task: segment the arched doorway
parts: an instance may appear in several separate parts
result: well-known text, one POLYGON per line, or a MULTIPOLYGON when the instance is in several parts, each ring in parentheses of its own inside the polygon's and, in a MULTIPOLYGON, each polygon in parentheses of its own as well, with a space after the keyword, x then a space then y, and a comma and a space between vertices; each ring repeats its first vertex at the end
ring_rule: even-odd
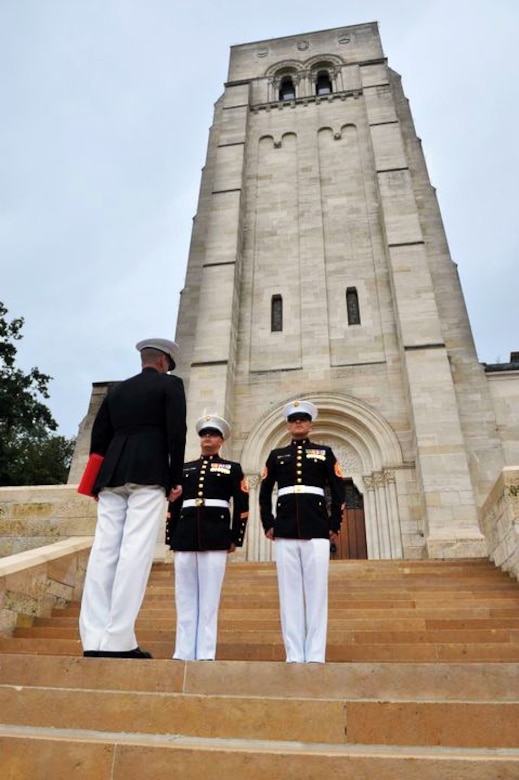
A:
MULTIPOLYGON (((402 462, 402 457, 397 437, 387 422, 371 407, 359 399, 350 396, 322 393, 302 394, 298 398, 309 398, 317 405, 319 412, 311 437, 313 441, 331 446, 346 478, 350 498, 343 524, 345 532, 338 554, 344 558, 402 558, 403 552, 398 502, 397 480, 402 462)), ((240 458, 244 471, 248 478, 250 491, 250 513, 245 552, 247 560, 272 560, 272 545, 264 536, 259 518, 258 495, 262 469, 271 449, 287 445, 288 435, 282 413, 285 403, 294 399, 286 398, 255 424, 248 436, 240 458)))

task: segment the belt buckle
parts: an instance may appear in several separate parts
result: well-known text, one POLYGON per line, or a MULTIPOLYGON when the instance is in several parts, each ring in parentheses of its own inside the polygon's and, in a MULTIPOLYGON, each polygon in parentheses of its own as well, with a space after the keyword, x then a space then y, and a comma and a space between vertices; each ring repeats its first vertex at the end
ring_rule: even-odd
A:
POLYGON ((199 507, 204 505, 205 501, 204 498, 196 498, 195 501, 195 507, 199 507))
POLYGON ((294 493, 298 493, 299 494, 304 492, 303 487, 302 485, 298 485, 294 486, 294 493))

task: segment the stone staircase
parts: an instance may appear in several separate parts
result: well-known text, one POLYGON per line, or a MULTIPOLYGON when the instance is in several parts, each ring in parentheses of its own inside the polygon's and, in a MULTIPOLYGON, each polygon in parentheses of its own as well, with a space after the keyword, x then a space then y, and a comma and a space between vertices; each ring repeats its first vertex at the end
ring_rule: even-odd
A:
POLYGON ((285 665, 280 634, 275 570, 272 564, 229 564, 222 598, 217 662, 172 662, 175 622, 171 565, 155 565, 136 629, 140 644, 154 653, 153 661, 82 658, 77 629, 77 602, 0 640, 0 763, 2 778, 126 780, 161 777, 258 779, 275 778, 363 780, 383 776, 388 780, 482 780, 519 779, 519 586, 487 561, 336 561, 331 564, 328 657, 327 665, 285 665))

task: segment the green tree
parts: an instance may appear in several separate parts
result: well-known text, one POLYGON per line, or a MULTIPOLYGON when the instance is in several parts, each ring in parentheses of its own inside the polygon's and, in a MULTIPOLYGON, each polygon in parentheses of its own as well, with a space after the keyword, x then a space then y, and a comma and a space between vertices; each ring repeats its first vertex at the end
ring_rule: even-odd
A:
POLYGON ((17 343, 22 337, 23 318, 7 319, 8 308, 0 301, 0 486, 14 485, 57 484, 66 482, 74 447, 75 441, 56 434, 57 424, 43 400, 49 398, 48 385, 52 378, 33 367, 27 374, 16 366, 17 343))

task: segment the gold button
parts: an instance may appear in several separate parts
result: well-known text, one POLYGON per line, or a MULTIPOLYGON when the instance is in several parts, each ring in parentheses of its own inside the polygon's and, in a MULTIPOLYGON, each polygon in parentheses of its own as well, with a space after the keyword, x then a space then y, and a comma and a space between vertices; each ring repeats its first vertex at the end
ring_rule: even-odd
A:
POLYGON ((299 469, 297 472, 298 475, 301 475, 302 473, 301 469, 300 471, 299 469))
POLYGON ((300 478, 298 478, 297 481, 298 483, 302 483, 302 479, 300 478))
POLYGON ((199 497, 202 497, 203 495, 203 491, 199 491, 198 494, 199 497))

